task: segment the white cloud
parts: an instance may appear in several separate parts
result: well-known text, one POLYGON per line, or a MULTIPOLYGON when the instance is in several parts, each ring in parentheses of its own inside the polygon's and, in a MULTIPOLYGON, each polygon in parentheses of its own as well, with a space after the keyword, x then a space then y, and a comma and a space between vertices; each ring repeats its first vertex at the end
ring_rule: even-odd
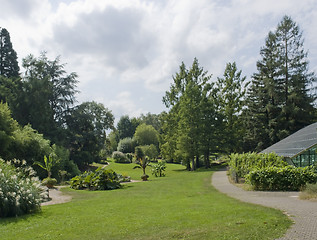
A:
POLYGON ((61 54, 61 62, 67 62, 67 72, 75 71, 79 74, 80 101, 98 100, 117 114, 129 114, 133 116, 149 111, 164 109, 161 99, 165 91, 169 89, 172 78, 182 61, 189 67, 196 56, 201 66, 215 77, 222 75, 227 62, 236 61, 238 66, 248 77, 255 71, 260 49, 264 44, 265 38, 269 31, 274 29, 285 14, 291 15, 304 31, 305 47, 310 52, 311 68, 317 71, 317 7, 314 0, 299 1, 295 0, 239 0, 235 1, 205 0, 171 0, 167 1, 119 0, 27 0, 22 3, 16 0, 8 1, 0 0, 3 11, 0 17, 1 23, 10 33, 14 48, 17 52, 20 60, 31 52, 36 56, 44 49, 52 59, 61 54))

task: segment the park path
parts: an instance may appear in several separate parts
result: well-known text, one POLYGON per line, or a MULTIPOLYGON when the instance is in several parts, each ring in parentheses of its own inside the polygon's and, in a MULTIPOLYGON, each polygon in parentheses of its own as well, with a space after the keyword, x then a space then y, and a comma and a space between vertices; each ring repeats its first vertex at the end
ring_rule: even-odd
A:
POLYGON ((299 192, 273 192, 251 191, 247 191, 235 186, 229 182, 226 170, 219 170, 212 175, 212 185, 219 191, 242 201, 274 208, 282 210, 286 214, 295 222, 286 233, 284 237, 280 238, 280 240, 317 240, 317 202, 308 201, 299 199, 299 192))

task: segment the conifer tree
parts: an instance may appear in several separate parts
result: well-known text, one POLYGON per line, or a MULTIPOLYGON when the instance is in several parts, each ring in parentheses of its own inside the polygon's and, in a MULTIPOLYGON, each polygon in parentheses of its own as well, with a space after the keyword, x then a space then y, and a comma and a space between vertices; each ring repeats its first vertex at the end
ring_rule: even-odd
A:
POLYGON ((14 49, 13 49, 11 41, 9 32, 4 28, 0 28, 0 75, 4 76, 5 77, 10 78, 14 77, 15 78, 19 76, 19 68, 17 59, 17 55, 14 49))
POLYGON ((258 72, 253 75, 252 82, 248 92, 247 108, 244 113, 247 132, 245 136, 245 150, 261 150, 276 142, 290 134, 313 122, 315 110, 313 104, 315 98, 311 93, 310 88, 316 80, 314 73, 308 71, 308 67, 307 52, 304 51, 303 44, 302 33, 297 25, 289 16, 285 16, 279 24, 274 32, 270 32, 266 38, 265 45, 260 51, 261 59, 257 63, 257 68, 258 72))

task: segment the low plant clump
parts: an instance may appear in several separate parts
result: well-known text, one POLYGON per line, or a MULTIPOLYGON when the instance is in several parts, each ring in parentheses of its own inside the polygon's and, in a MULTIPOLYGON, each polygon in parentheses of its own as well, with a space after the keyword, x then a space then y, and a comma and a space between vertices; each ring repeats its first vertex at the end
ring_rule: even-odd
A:
POLYGON ((112 157, 116 163, 131 163, 131 160, 123 153, 119 151, 114 151, 112 155, 112 157))
POLYGON ((156 164, 152 164, 151 167, 152 165, 152 175, 155 175, 155 177, 164 177, 165 175, 166 165, 165 161, 160 161, 156 164))
POLYGON ((25 161, 13 160, 9 162, 5 162, 4 160, 0 159, 0 217, 12 217, 21 215, 37 211, 40 209, 40 203, 48 197, 46 191, 41 185, 40 181, 35 175, 35 171, 31 167, 27 166, 25 161))
POLYGON ((99 167, 95 172, 89 171, 87 171, 82 174, 71 179, 70 184, 71 188, 78 190, 88 189, 91 190, 109 190, 116 189, 121 187, 120 182, 119 176, 117 173, 110 169, 109 170, 99 167))
POLYGON ((284 191, 297 191, 304 187, 307 183, 312 184, 317 182, 317 175, 312 167, 302 167, 286 166, 284 167, 269 167, 261 169, 257 169, 252 171, 246 176, 246 180, 257 190, 284 191))

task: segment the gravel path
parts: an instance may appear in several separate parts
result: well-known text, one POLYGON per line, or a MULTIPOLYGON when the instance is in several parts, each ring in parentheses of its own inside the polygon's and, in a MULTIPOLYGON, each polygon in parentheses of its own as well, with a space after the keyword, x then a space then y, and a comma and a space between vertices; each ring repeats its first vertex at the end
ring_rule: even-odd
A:
POLYGON ((246 191, 229 183, 228 177, 225 170, 215 172, 212 177, 212 184, 217 190, 242 201, 257 204, 282 210, 286 214, 295 222, 290 229, 289 229, 284 237, 280 238, 280 240, 317 240, 317 202, 298 199, 299 192, 270 192, 250 191, 246 191))
POLYGON ((51 200, 47 202, 41 203, 41 206, 51 205, 56 204, 65 203, 71 201, 72 197, 68 195, 63 194, 59 189, 65 186, 59 186, 56 188, 50 189, 49 192, 49 196, 51 199, 51 200))

